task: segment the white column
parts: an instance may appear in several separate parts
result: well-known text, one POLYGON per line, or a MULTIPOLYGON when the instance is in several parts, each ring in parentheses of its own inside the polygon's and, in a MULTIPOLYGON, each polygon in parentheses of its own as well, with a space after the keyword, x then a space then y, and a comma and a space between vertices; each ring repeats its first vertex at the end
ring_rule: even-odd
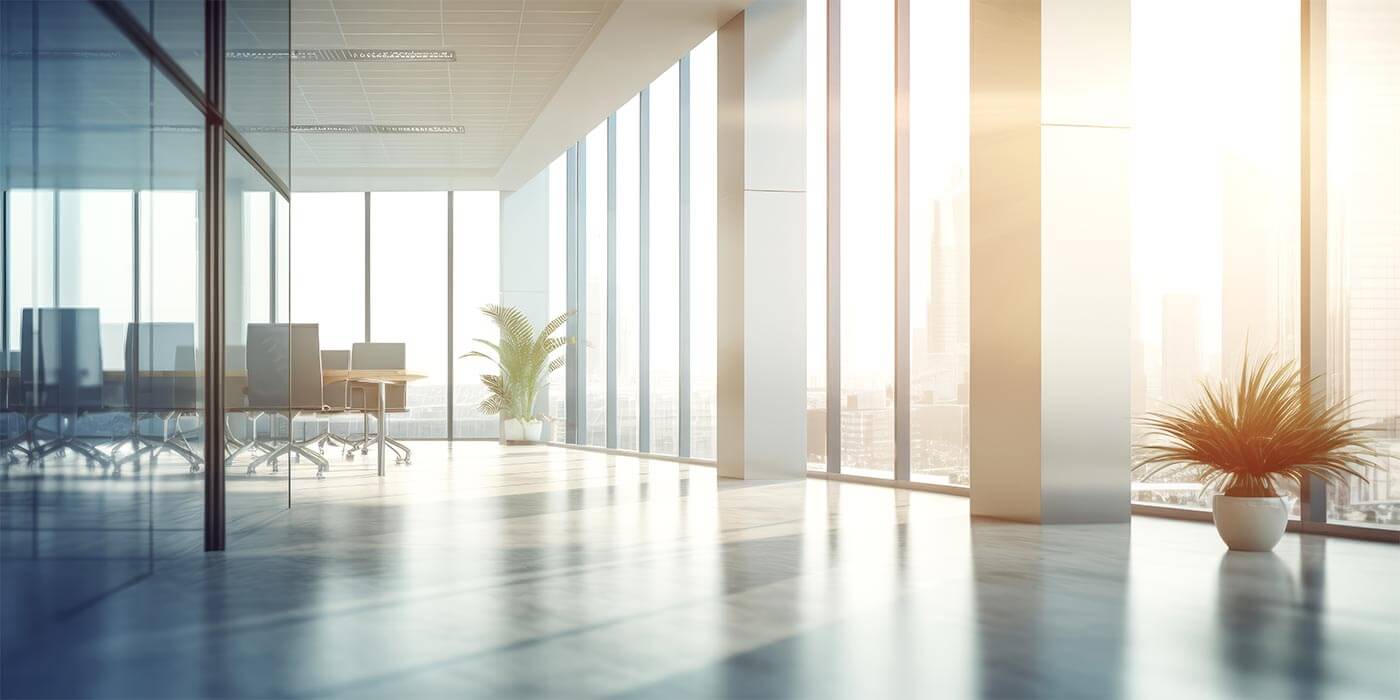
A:
POLYGON ((974 0, 972 7, 972 346, 971 350, 972 514, 1045 523, 1126 521, 1129 515, 1130 421, 1130 45, 1129 0, 974 0))
POLYGON ((717 221, 718 227, 718 467, 722 477, 753 479, 805 478, 806 442, 805 373, 806 342, 805 310, 805 3, 801 0, 758 0, 719 30, 718 47, 717 221))

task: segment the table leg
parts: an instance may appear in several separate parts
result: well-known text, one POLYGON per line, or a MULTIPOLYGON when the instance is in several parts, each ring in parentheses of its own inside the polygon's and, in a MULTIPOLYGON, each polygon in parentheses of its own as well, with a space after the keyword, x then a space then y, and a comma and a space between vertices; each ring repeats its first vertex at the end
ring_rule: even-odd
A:
POLYGON ((381 477, 386 475, 385 450, 385 441, 387 428, 385 420, 385 406, 386 396, 385 383, 377 383, 379 395, 377 414, 377 441, 378 473, 381 477))

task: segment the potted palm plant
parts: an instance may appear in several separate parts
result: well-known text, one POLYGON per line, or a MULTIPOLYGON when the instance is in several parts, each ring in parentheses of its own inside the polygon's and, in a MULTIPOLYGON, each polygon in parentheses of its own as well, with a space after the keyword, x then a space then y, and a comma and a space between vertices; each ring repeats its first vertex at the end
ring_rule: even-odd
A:
POLYGON ((491 304, 481 308, 482 313, 491 319, 500 330, 499 342, 478 338, 473 341, 484 346, 490 353, 476 350, 463 354, 462 358, 482 358, 494 363, 497 372, 480 376, 489 394, 479 405, 480 410, 489 415, 498 415, 503 418, 502 437, 507 441, 539 441, 542 431, 542 416, 536 415, 534 408, 539 391, 551 373, 564 365, 566 356, 550 357, 559 349, 574 342, 574 338, 554 335, 574 312, 569 311, 549 321, 538 333, 526 315, 515 307, 491 304))
POLYGON ((1309 397, 1309 387, 1317 378, 1305 380, 1293 362, 1280 362, 1273 354, 1254 364, 1246 354, 1236 382, 1202 383, 1202 396, 1193 403, 1147 414, 1140 422, 1146 429, 1133 467, 1144 480, 1165 470, 1196 470, 1203 487, 1217 489, 1212 501, 1213 518, 1218 532, 1231 550, 1270 551, 1285 532, 1289 507, 1279 492, 1289 482, 1300 487, 1307 477, 1317 477, 1333 485, 1341 485, 1348 476, 1367 480, 1361 469, 1377 467, 1374 449, 1365 430, 1349 417, 1352 401, 1327 402, 1309 397))

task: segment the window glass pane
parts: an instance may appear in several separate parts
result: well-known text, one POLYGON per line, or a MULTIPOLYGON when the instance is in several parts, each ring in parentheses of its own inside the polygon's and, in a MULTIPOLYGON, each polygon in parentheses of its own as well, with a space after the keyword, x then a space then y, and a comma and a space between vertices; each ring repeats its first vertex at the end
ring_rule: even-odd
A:
POLYGON ((606 446, 607 338, 607 297, 608 293, 607 264, 607 234, 608 142, 607 125, 605 121, 588 134, 585 143, 585 196, 586 202, 584 242, 586 249, 586 320, 586 445, 606 446))
MULTIPOLYGON (((548 271, 549 315, 551 319, 570 311, 566 294, 567 274, 566 268, 567 262, 566 238, 567 232, 567 155, 561 155, 549 165, 548 271)), ((561 369, 550 377, 548 393, 548 411, 551 418, 550 432, 545 439, 561 442, 565 441, 564 424, 567 415, 566 404, 566 369, 561 369)))
POLYGON ((249 192, 244 194, 241 238, 242 242, 242 257, 246 266, 245 284, 241 286, 238 302, 243 305, 243 314, 249 322, 266 323, 272 321, 271 307, 272 258, 274 228, 272 218, 274 214, 273 204, 274 192, 249 192))
POLYGON ((100 321, 102 366, 109 370, 122 370, 125 363, 125 348, 127 325, 134 321, 133 288, 134 201, 132 190, 61 190, 58 194, 58 307, 97 308, 100 321))
POLYGON ((642 263, 649 266, 650 452, 677 455, 679 431, 679 379, 678 375, 679 335, 679 270, 678 247, 679 225, 679 66, 675 64, 650 85, 649 166, 649 259, 642 263))
POLYGON ((618 110, 616 132, 616 290, 616 351, 617 373, 615 378, 618 404, 618 449, 636 450, 638 446, 639 416, 639 313, 640 305, 639 282, 640 269, 639 246, 639 182, 640 162, 639 133, 639 97, 634 97, 618 110))
POLYGON ((967 3, 931 2, 911 5, 910 178, 910 343, 911 372, 910 443, 911 478, 916 481, 965 485, 969 483, 968 382, 969 364, 969 72, 969 20, 967 3))
MULTIPOLYGON (((496 325, 479 311, 484 305, 500 303, 499 268, 499 229, 500 207, 499 193, 494 191, 453 192, 454 321, 453 358, 482 347, 474 339, 498 340, 500 334, 496 325)), ((496 437, 498 433, 499 418, 481 413, 477 407, 487 394, 480 380, 484 362, 478 360, 457 362, 454 377, 454 438, 496 437)))
POLYGON ((716 162, 716 111, 717 93, 716 70, 716 34, 712 35, 691 51, 690 80, 690 276, 691 438, 690 453, 693 458, 712 459, 716 458, 716 363, 717 341, 716 311, 717 307, 716 162))
POLYGON ((807 306, 807 460, 809 469, 826 470, 827 450, 826 346, 827 342, 827 157, 826 152, 827 128, 827 0, 807 0, 807 70, 806 74, 807 162, 807 277, 806 284, 807 306))
POLYGON ((408 369, 428 376, 407 385, 407 412, 388 414, 388 435, 397 438, 447 438, 447 385, 446 280, 447 209, 446 192, 378 192, 371 195, 370 209, 371 273, 371 340, 375 342, 405 342, 408 369))
MULTIPOLYGON (((1298 343, 1299 157, 1299 20, 1296 6, 1263 1, 1220 4, 1200 0, 1187 5, 1135 2, 1132 9, 1134 102, 1132 212, 1132 279, 1135 310, 1133 327, 1132 406, 1133 416, 1195 399, 1201 379, 1213 381, 1238 370, 1247 346, 1253 358, 1275 351, 1285 360, 1296 359, 1298 343), (1182 52, 1179 37, 1192 35, 1192 51, 1182 52), (1192 19, 1208 12, 1213 20, 1205 26, 1192 19)), ((1211 493, 1201 491, 1194 469, 1161 472, 1148 483, 1133 483, 1132 499, 1140 502, 1208 509, 1211 493)))
POLYGON ((893 340, 894 336, 893 101, 893 3, 871 3, 860 11, 841 13, 841 230, 841 469, 845 473, 890 477, 893 467, 893 340))
POLYGON ((1327 5, 1327 112, 1328 315, 1327 332, 1328 390, 1334 400, 1349 397, 1357 402, 1352 416, 1375 431, 1382 470, 1368 470, 1369 483, 1352 477, 1342 488, 1329 489, 1328 519, 1400 529, 1400 197, 1400 99, 1400 3, 1359 0, 1331 0, 1327 5))
POLYGON ((290 281, 290 321, 298 323, 317 323, 320 327, 320 341, 323 349, 350 350, 353 343, 365 341, 364 314, 365 303, 364 272, 364 194, 360 192, 344 193, 294 193, 291 217, 293 234, 290 243, 290 264, 297 271, 290 281))

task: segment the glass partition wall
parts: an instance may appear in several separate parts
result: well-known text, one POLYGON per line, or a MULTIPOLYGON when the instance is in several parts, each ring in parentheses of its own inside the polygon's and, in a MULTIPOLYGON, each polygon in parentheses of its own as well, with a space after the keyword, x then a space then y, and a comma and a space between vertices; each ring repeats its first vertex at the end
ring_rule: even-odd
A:
MULTIPOLYGON (((3 321, 0 325, 3 390, 0 417, 0 556, 8 572, 29 562, 58 557, 90 560, 100 573, 64 589, 61 594, 97 595, 169 557, 201 548, 216 550, 287 507, 289 475, 226 470, 224 437, 240 427, 244 371, 233 360, 249 326, 286 320, 289 242, 289 7, 287 1, 151 3, 35 2, 0 2, 0 186, 3 190, 3 321), (249 48, 264 52, 250 63, 249 48)), ((7 594, 4 635, 16 633, 33 615, 10 609, 10 601, 52 598, 7 594)))

